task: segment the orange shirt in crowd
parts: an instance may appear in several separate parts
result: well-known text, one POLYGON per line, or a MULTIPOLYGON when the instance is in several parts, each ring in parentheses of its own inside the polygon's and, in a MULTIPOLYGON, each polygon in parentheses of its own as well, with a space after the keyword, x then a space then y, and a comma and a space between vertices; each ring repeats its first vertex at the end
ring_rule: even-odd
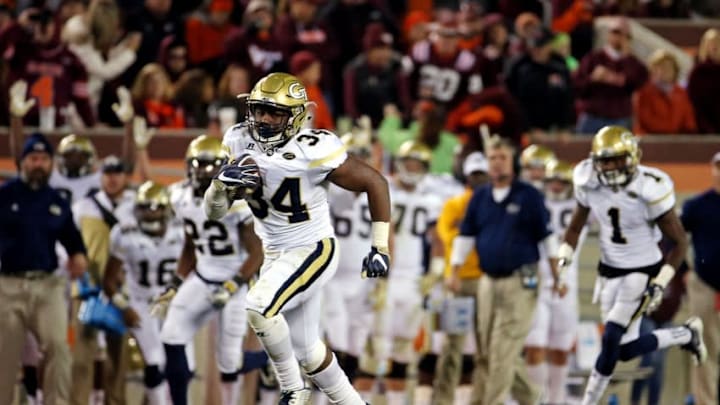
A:
POLYGON ((197 18, 189 17, 186 22, 186 27, 185 39, 188 46, 188 55, 189 59, 192 64, 197 64, 223 55, 225 39, 228 36, 231 26, 227 24, 221 27, 212 26, 197 18))
POLYGON ((143 104, 145 111, 145 115, 149 126, 163 128, 185 128, 185 121, 182 109, 176 107, 168 103, 160 102, 152 100, 145 100, 143 104))
POLYGON ((324 98, 320 87, 316 85, 311 85, 306 87, 306 92, 308 100, 316 103, 314 115, 314 128, 333 130, 335 129, 334 122, 328 106, 324 98))
POLYGON ((633 98, 634 122, 634 133, 639 134, 685 134, 698 132, 694 112, 685 89, 675 84, 668 94, 652 82, 648 82, 636 92, 633 98))

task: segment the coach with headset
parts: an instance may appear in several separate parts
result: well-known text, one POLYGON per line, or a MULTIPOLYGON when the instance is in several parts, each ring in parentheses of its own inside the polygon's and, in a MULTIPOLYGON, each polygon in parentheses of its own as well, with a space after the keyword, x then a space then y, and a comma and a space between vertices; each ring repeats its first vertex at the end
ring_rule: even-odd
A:
POLYGON ((529 381, 521 355, 524 342, 530 328, 537 297, 537 265, 539 258, 538 244, 543 243, 549 254, 558 292, 562 294, 566 288, 556 272, 556 254, 558 242, 549 228, 549 215, 545 207, 543 196, 532 185, 516 180, 514 171, 515 149, 506 139, 494 138, 486 144, 490 182, 474 191, 458 235, 454 240, 451 261, 453 267, 462 265, 473 247, 477 250, 485 276, 479 281, 478 328, 481 333, 471 399, 471 404, 496 405, 503 404, 510 390, 520 405, 535 404, 539 398, 538 390, 529 381))

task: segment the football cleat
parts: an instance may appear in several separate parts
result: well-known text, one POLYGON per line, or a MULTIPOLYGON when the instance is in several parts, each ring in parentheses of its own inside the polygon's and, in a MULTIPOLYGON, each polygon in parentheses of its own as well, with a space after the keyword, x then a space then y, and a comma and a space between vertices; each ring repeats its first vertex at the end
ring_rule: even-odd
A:
POLYGON ((690 330, 691 334, 691 338, 690 342, 680 347, 691 353, 693 357, 695 365, 701 365, 707 358, 708 353, 703 338, 703 332, 704 326, 702 321, 699 317, 695 316, 689 319, 685 322, 684 326, 690 330))
POLYGON ((280 400, 278 405, 305 405, 310 403, 311 394, 311 390, 308 388, 304 388, 300 390, 290 391, 285 391, 281 392, 280 400))

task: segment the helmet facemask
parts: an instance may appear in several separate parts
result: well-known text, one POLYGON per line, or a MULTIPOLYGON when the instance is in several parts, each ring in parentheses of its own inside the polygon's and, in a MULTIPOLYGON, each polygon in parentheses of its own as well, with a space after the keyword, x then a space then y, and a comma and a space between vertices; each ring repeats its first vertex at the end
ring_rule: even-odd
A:
POLYGON ((280 106, 260 101, 248 100, 248 114, 247 121, 249 125, 251 135, 259 145, 263 151, 269 151, 280 146, 285 143, 297 133, 300 127, 295 120, 304 118, 305 107, 303 106, 292 108, 280 106))
POLYGON ((134 209, 134 213, 139 229, 147 235, 156 237, 164 235, 167 229, 167 225, 171 215, 169 207, 167 205, 152 203, 136 203, 134 209))
POLYGON ((625 153, 620 155, 597 157, 593 157, 593 166, 597 174, 599 182, 606 186, 617 188, 624 186, 632 180, 635 172, 635 166, 633 163, 633 158, 630 153, 625 153))
POLYGON ((414 187, 418 185, 424 179, 428 172, 428 165, 424 162, 420 160, 412 158, 397 159, 395 163, 395 168, 397 175, 397 179, 403 184, 407 186, 414 187))
POLYGON ((93 162, 93 158, 92 154, 84 150, 77 148, 72 148, 58 155, 58 168, 61 174, 70 178, 78 178, 89 174, 92 172, 93 162))
POLYGON ((213 178, 227 161, 226 159, 219 158, 211 156, 199 156, 187 160, 188 174, 193 190, 201 197, 210 185, 213 178))

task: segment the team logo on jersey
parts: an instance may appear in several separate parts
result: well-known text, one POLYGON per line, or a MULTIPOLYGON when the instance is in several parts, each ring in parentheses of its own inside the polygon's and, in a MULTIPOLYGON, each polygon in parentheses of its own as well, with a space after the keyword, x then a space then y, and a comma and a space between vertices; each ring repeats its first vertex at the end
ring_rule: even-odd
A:
POLYGON ((290 160, 295 159, 296 155, 294 153, 290 152, 286 152, 281 156, 287 160, 290 160))
POLYGON ((49 211, 52 215, 59 216, 61 215, 62 211, 61 207, 57 205, 53 204, 49 206, 49 211))
POLYGON ((519 205, 514 203, 510 203, 507 207, 506 210, 508 214, 516 214, 520 211, 520 207, 519 205))
POLYGON ((298 82, 294 82, 289 86, 288 91, 289 96, 296 99, 306 99, 307 97, 305 88, 298 82))

